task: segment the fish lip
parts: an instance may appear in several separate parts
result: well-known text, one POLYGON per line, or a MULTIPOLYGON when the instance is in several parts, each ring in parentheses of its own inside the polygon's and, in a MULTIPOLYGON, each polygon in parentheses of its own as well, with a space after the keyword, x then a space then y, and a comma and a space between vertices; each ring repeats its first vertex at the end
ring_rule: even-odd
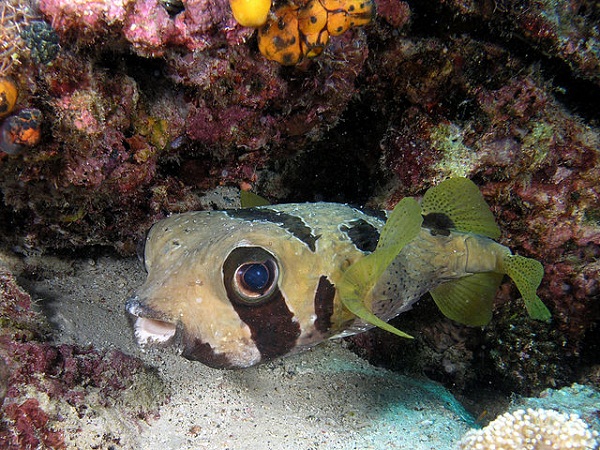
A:
POLYGON ((134 335, 139 346, 154 345, 168 346, 180 342, 181 327, 175 320, 153 310, 144 304, 144 303, 137 295, 128 299, 125 306, 133 326, 134 335))

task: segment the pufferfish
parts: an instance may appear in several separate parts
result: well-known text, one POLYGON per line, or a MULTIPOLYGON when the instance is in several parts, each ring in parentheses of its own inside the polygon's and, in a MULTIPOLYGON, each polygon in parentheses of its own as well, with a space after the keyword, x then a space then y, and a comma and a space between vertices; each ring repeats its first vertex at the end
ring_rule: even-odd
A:
POLYGON ((481 326, 491 321, 493 300, 504 273, 512 279, 521 293, 529 315, 538 320, 549 320, 550 312, 535 293, 543 275, 543 267, 538 261, 513 254, 508 248, 494 241, 500 234, 492 214, 475 184, 466 178, 452 178, 426 191, 420 205, 414 198, 405 198, 388 214, 380 214, 337 203, 287 204, 217 211, 190 212, 171 216, 153 225, 146 239, 145 251, 146 281, 125 304, 134 321, 134 333, 139 344, 175 344, 184 357, 217 368, 244 368, 305 350, 328 339, 353 335, 377 326, 404 337, 411 337, 386 322, 408 309, 428 291, 444 315, 463 324, 481 326))

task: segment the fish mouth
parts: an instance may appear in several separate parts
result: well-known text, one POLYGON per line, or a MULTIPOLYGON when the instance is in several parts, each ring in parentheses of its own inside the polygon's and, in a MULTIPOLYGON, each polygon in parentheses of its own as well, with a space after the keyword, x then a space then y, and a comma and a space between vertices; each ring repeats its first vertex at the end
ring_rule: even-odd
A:
POLYGON ((139 297, 135 296, 127 300, 126 305, 126 309, 130 316, 133 322, 134 335, 138 344, 142 346, 151 345, 168 345, 174 343, 179 328, 175 322, 166 318, 161 317, 156 313, 143 304, 139 297))

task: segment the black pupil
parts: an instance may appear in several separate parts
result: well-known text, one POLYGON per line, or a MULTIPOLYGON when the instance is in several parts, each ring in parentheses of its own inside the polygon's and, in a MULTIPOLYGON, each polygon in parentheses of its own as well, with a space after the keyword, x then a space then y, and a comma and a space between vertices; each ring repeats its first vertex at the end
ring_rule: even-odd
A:
POLYGON ((243 274, 243 281, 246 286, 250 289, 254 291, 259 291, 263 290, 266 286, 269 280, 269 271, 265 264, 259 263, 254 263, 248 265, 243 274))

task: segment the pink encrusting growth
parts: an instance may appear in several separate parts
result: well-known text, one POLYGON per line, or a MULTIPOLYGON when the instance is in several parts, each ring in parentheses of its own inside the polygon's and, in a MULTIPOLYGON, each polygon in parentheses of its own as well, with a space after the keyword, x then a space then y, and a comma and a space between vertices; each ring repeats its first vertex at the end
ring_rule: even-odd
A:
POLYGON ((93 42, 101 37, 114 43, 124 39, 141 55, 155 57, 163 55, 168 48, 174 46, 184 46, 188 51, 205 50, 218 43, 223 44, 244 42, 253 31, 240 27, 236 27, 229 10, 228 0, 209 1, 205 0, 192 0, 185 2, 185 9, 174 17, 170 16, 168 12, 159 0, 101 0, 95 1, 43 0, 39 3, 41 11, 50 18, 53 26, 60 34, 67 35, 83 32, 77 39, 93 42))

